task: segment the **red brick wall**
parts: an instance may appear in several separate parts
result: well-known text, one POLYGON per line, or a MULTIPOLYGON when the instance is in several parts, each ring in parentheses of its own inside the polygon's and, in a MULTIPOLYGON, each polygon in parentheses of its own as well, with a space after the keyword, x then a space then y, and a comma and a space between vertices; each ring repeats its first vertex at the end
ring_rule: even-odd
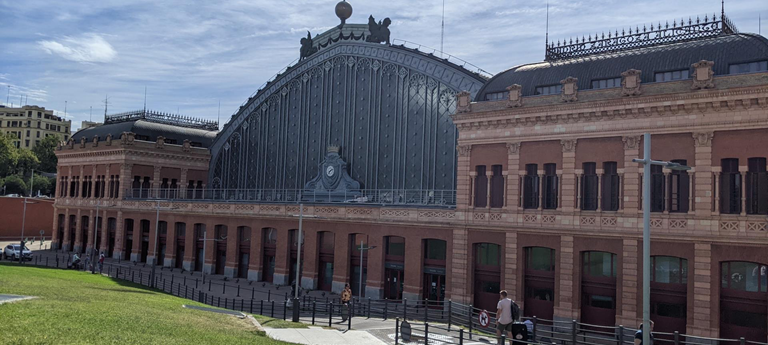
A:
MULTIPOLYGON (((23 207, 23 198, 0 197, 0 240, 15 240, 20 238, 21 234, 23 207)), ((24 235, 27 237, 39 236, 39 231, 44 229, 47 240, 50 240, 51 230, 53 227, 53 200, 39 200, 34 200, 35 204, 27 204, 25 230, 24 235)))

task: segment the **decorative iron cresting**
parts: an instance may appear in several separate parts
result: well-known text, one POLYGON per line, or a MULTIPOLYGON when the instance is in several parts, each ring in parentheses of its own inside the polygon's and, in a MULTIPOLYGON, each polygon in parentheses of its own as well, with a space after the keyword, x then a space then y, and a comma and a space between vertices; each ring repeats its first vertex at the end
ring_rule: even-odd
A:
POLYGON ((691 41, 726 34, 738 33, 737 29, 731 21, 725 14, 721 13, 720 18, 715 13, 710 17, 706 15, 702 21, 698 16, 694 21, 690 16, 687 22, 682 18, 678 23, 676 19, 671 26, 667 21, 663 26, 660 22, 655 27, 652 23, 649 30, 644 24, 642 29, 637 26, 634 30, 630 27, 628 32, 623 29, 621 33, 617 31, 611 33, 585 37, 560 41, 547 43, 545 61, 554 61, 588 56, 596 54, 609 53, 658 45, 691 41))
POLYGON ((159 112, 148 110, 136 110, 138 111, 133 111, 115 114, 106 116, 105 120, 105 124, 119 123, 128 121, 145 120, 152 122, 165 124, 182 127, 200 129, 214 131, 218 130, 218 122, 206 120, 175 114, 159 112))

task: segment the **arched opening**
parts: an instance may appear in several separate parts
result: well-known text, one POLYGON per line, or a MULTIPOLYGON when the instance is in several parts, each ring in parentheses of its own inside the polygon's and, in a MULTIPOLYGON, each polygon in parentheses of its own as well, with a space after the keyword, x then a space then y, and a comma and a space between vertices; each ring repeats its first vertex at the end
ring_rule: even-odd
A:
POLYGON ((139 261, 146 264, 149 251, 150 222, 149 220, 144 219, 140 221, 141 244, 140 251, 140 256, 139 261))
POLYGON ((430 301, 442 301, 445 299, 446 279, 446 257, 447 245, 446 241, 437 239, 425 239, 423 242, 423 251, 424 255, 423 268, 423 286, 422 297, 430 301))
POLYGON ((167 251, 167 221, 159 221, 158 224, 158 254, 157 252, 158 257, 155 263, 157 265, 164 266, 165 259, 167 251))
POLYGON ((115 244, 116 240, 116 236, 117 218, 110 217, 107 221, 107 229, 108 235, 106 257, 112 257, 114 253, 115 244))
MULTIPOLYGON (((296 268, 298 256, 298 251, 299 243, 301 243, 301 252, 302 258, 304 254, 304 236, 303 232, 300 239, 298 235, 298 230, 294 229, 289 230, 290 252, 289 276, 287 280, 293 287, 297 278, 297 273, 296 268)), ((299 275, 300 275, 303 269, 303 259, 299 268, 299 275)), ((298 280, 300 284, 301 277, 299 276, 298 280)))
POLYGON ((214 249, 215 247, 214 256, 214 267, 215 269, 214 274, 224 275, 226 261, 227 251, 227 237, 228 227, 225 225, 216 225, 214 229, 214 249))
POLYGON ((124 236, 123 241, 124 245, 123 250, 123 257, 126 259, 131 260, 131 254, 133 246, 134 221, 134 220, 127 217, 124 221, 124 236))
POLYGON ((553 320, 554 308, 555 286, 555 250, 550 248, 542 247, 525 247, 524 309, 523 315, 529 317, 535 316, 541 319, 549 320, 553 320))
POLYGON ((251 233, 251 228, 246 226, 239 226, 237 230, 238 230, 238 272, 238 277, 242 278, 247 279, 248 275, 248 271, 250 259, 251 233))
POLYGON ((65 222, 66 218, 64 214, 59 214, 58 217, 58 223, 57 234, 56 247, 61 248, 63 247, 64 242, 63 237, 64 239, 65 222))
POLYGON ((194 226, 194 234, 196 241, 195 261, 194 270, 202 272, 204 266, 205 258, 205 252, 206 246, 205 242, 206 229, 206 225, 201 223, 195 223, 194 226))
POLYGON ((81 219, 81 240, 77 245, 80 247, 76 248, 76 252, 84 253, 88 242, 89 234, 89 217, 87 216, 82 216, 81 219))
POLYGON ((332 287, 334 267, 335 236, 333 232, 328 232, 327 231, 318 233, 318 290, 331 291, 332 287))
POLYGON ((605 326, 615 326, 616 301, 616 279, 617 255, 609 252, 593 251, 582 252, 581 310, 581 322, 594 325, 605 326))
POLYGON ((277 230, 273 228, 262 228, 262 251, 263 255, 262 266, 262 280, 270 283, 274 281, 274 277, 276 258, 277 230))
POLYGON ((175 222, 175 247, 176 245, 175 254, 175 267, 180 269, 183 268, 183 263, 185 256, 185 250, 186 228, 186 223, 180 222, 175 222))
POLYGON ((70 215, 69 218, 69 228, 68 230, 70 234, 69 239, 68 247, 67 250, 72 251, 74 251, 74 247, 76 239, 77 227, 77 217, 74 215, 70 215))
POLYGON ((744 337, 747 341, 765 342, 768 335, 768 265, 759 263, 736 261, 729 261, 720 263, 721 275, 720 306, 720 338, 737 339, 744 337))
POLYGON ((491 311, 495 311, 499 297, 499 293, 501 289, 501 268, 500 264, 501 252, 501 248, 498 244, 488 243, 476 243, 474 246, 474 269, 473 273, 474 287, 474 300, 473 305, 478 308, 491 311))
POLYGON ((401 300, 404 286, 404 268, 405 246, 405 238, 397 236, 387 236, 385 239, 385 276, 384 297, 391 300, 401 300))
POLYGON ((352 234, 350 238, 350 285, 352 290, 352 294, 356 296, 364 297, 367 277, 367 266, 369 255, 370 257, 368 250, 360 250, 361 246, 364 248, 368 248, 368 236, 364 234, 352 234))
POLYGON ((101 246, 101 241, 104 235, 102 232, 103 231, 103 227, 102 222, 103 218, 102 217, 97 215, 95 218, 95 225, 94 238, 92 246, 96 251, 96 255, 101 252, 103 248, 101 246))
POLYGON ((682 334, 686 333, 687 301, 688 260, 683 258, 667 256, 652 256, 651 261, 651 318, 655 323, 654 331, 668 333, 678 332, 682 334))

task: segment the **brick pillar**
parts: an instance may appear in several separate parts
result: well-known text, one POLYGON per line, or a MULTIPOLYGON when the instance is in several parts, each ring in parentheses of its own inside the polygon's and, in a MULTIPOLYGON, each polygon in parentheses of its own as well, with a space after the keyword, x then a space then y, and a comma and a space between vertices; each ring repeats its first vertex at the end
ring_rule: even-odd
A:
POLYGON ((92 170, 90 189, 90 199, 95 199, 97 198, 96 193, 96 185, 98 184, 97 171, 97 165, 93 165, 92 170))
POLYGON ((73 248, 70 248, 71 235, 70 226, 70 214, 69 216, 70 210, 66 208, 65 213, 65 224, 62 248, 65 251, 72 251, 73 248))
POLYGON ((248 280, 257 281, 262 280, 262 267, 263 255, 262 251, 263 247, 263 229, 259 227, 251 227, 251 239, 250 256, 248 276, 248 280))
POLYGON ((183 269, 189 271, 194 271, 195 265, 195 258, 198 250, 197 245, 197 234, 195 233, 195 229, 194 222, 185 223, 185 240, 184 245, 185 249, 185 253, 183 258, 175 258, 178 260, 183 260, 182 265, 183 269))
MULTIPOLYGON (((708 216, 712 214, 712 204, 715 199, 713 194, 712 187, 713 180, 712 171, 712 144, 714 132, 698 132, 693 134, 695 149, 695 167, 696 171, 695 175, 691 177, 693 181, 695 206, 694 207, 696 216, 708 216)), ((716 187, 715 193, 718 192, 716 187)))
MULTIPOLYGON (((156 243, 156 240, 159 241, 159 234, 155 233, 160 229, 157 229, 158 221, 155 215, 155 212, 151 212, 153 213, 149 220, 149 234, 148 241, 147 260, 147 264, 157 264, 161 265, 163 264, 156 261, 158 259, 160 248, 159 243, 156 243)), ((153 202, 153 206, 157 206, 157 204, 153 202)))
POLYGON ((215 223, 211 222, 206 222, 208 223, 203 223, 204 228, 205 242, 204 240, 205 255, 203 265, 203 272, 206 274, 211 274, 216 271, 213 266, 217 243, 216 241, 212 241, 215 237, 215 223))
MULTIPOLYGON (((403 298, 406 298, 412 301, 422 299, 422 291, 423 265, 422 260, 413 260, 409 263, 406 259, 404 270, 404 275, 403 279, 404 285, 403 290, 403 298)), ((413 255, 419 258, 424 257, 422 240, 421 236, 409 236, 405 238, 405 253, 413 253, 413 255)), ((368 262, 370 267, 373 261, 369 260, 368 262)), ((382 260, 379 264, 383 264, 382 260)))
POLYGON ((79 181, 77 188, 76 196, 79 197, 84 197, 84 195, 82 195, 83 187, 85 184, 84 166, 79 166, 80 170, 79 181))
MULTIPOLYGON (((316 289, 318 280, 317 268, 318 250, 318 233, 312 230, 308 230, 305 222, 302 232, 304 239, 301 256, 302 268, 300 286, 306 289, 316 289)), ((368 278, 372 276, 370 263, 369 265, 368 278)), ((369 263, 373 261, 369 259, 369 263)))
POLYGON ((86 250, 86 254, 90 255, 90 251, 95 249, 95 241, 98 234, 97 224, 96 219, 96 215, 95 210, 88 210, 89 217, 89 221, 87 237, 86 250))
MULTIPOLYGON (((334 264, 332 288, 332 292, 339 293, 343 290, 344 286, 348 281, 350 276, 349 261, 350 261, 349 234, 337 232, 334 235, 334 264)), ((278 240, 278 249, 281 243, 278 240)))
MULTIPOLYGON (((367 259, 367 277, 364 296, 373 299, 379 299, 383 298, 384 288, 384 256, 385 248, 383 239, 383 236, 370 234, 368 240, 368 246, 375 246, 376 248, 366 251, 367 259)), ((419 273, 419 278, 423 275, 419 273)), ((308 260, 305 265, 310 262, 308 260)))
POLYGON ((457 204, 457 208, 462 209, 466 209, 470 204, 471 183, 470 172, 470 163, 471 145, 459 145, 457 148, 458 153, 457 170, 457 188, 456 192, 457 204))
POLYGON ((517 232, 508 231, 506 234, 504 252, 504 277, 505 277, 502 289, 507 290, 510 298, 516 301, 520 308, 524 308, 523 303, 523 294, 517 292, 518 280, 518 255, 517 232))
POLYGON ((640 169, 638 163, 635 163, 631 160, 639 157, 639 149, 641 136, 624 136, 622 139, 624 143, 624 178, 622 179, 623 195, 623 214, 630 216, 626 221, 638 220, 632 216, 637 216, 639 212, 639 198, 640 186, 639 173, 640 169))
POLYGON ((238 234, 237 223, 231 222, 227 226, 227 240, 226 259, 224 273, 225 277, 233 278, 238 274, 237 269, 238 265, 239 249, 239 238, 238 234))
MULTIPOLYGON (((290 256, 291 244, 289 236, 289 231, 285 229, 277 229, 277 244, 275 260, 275 269, 273 283, 285 285, 290 283, 289 272, 290 256)), ((348 242, 344 247, 345 249, 348 245, 348 242)), ((347 256, 345 261, 349 261, 347 256)), ((334 266, 337 266, 336 262, 334 266)))
POLYGON ((130 261, 139 262, 141 258, 142 235, 141 222, 142 219, 137 217, 138 218, 134 218, 133 229, 133 235, 131 253, 130 261))
POLYGON ((518 196, 520 193, 519 179, 520 161, 520 142, 508 142, 506 145, 508 150, 507 167, 508 174, 506 178, 507 183, 506 187, 505 204, 505 209, 512 210, 519 210, 521 207, 518 196))
POLYGON ((118 199, 124 199, 126 195, 126 190, 131 189, 132 175, 132 170, 133 164, 122 164, 120 167, 120 174, 118 178, 119 183, 118 188, 118 199))
POLYGON ((469 274, 468 260, 468 233, 466 229, 454 229, 452 239, 453 244, 452 248, 452 252, 450 256, 452 269, 451 278, 450 291, 447 292, 448 298, 455 302, 464 303, 471 303, 472 300, 469 294, 469 280, 467 279, 469 274))
POLYGON ((183 258, 177 258, 176 247, 176 233, 175 216, 171 215, 167 218, 166 233, 166 248, 164 258, 162 265, 165 267, 175 267, 176 260, 183 260, 183 258))
POLYGON ((578 255, 574 251, 574 240, 573 236, 561 236, 560 255, 560 261, 559 286, 556 288, 558 297, 555 302, 554 315, 554 319, 560 321, 569 321, 578 319, 579 313, 579 307, 577 304, 576 291, 580 291, 580 287, 574 286, 580 282, 574 279, 575 270, 578 263, 578 255))
POLYGON ((124 249, 125 228, 123 215, 123 211, 118 211, 117 214, 116 224, 115 243, 115 247, 113 253, 113 259, 125 260, 124 253, 124 249))
MULTIPOLYGON (((711 244, 707 243, 695 243, 695 250, 693 280, 694 284, 694 295, 693 322, 688 322, 686 333, 694 336, 715 337, 719 336, 719 328, 713 327, 712 320, 712 315, 718 308, 712 308, 713 304, 719 302, 711 300, 711 294, 712 284, 717 284, 719 280, 712 278, 711 244)), ((717 277, 716 273, 713 277, 717 277)))
POLYGON ((187 188, 188 169, 184 168, 182 168, 179 182, 177 191, 176 192, 176 198, 182 198, 180 199, 186 198, 187 194, 186 192, 187 188))
POLYGON ((575 167, 576 146, 577 142, 574 138, 567 140, 561 140, 563 156, 562 161, 563 165, 562 170, 563 179, 562 180, 562 208, 563 212, 572 212, 576 206, 575 191, 576 193, 575 167))
MULTIPOLYGON (((62 246, 60 242, 61 240, 58 233, 58 228, 60 227, 59 218, 58 216, 60 211, 58 207, 54 206, 54 207, 51 238, 50 242, 51 244, 51 249, 58 249, 62 246)), ((61 177, 58 178, 61 179, 61 177)))
POLYGON ((104 252, 106 253, 108 248, 109 231, 108 226, 107 210, 103 209, 101 211, 100 227, 101 229, 101 235, 98 248, 99 248, 99 253, 104 252))
POLYGON ((638 265, 638 246, 641 242, 636 239, 624 239, 623 243, 621 279, 622 293, 619 300, 620 300, 621 309, 616 318, 616 324, 629 325, 635 325, 642 321, 642 313, 638 313, 638 300, 642 294, 642 287, 638 284, 640 265, 638 265))
POLYGON ((153 177, 152 181, 150 185, 152 189, 149 194, 150 196, 159 197, 160 195, 159 191, 161 180, 160 175, 161 177, 161 171, 162 167, 160 166, 155 166, 154 169, 153 177))

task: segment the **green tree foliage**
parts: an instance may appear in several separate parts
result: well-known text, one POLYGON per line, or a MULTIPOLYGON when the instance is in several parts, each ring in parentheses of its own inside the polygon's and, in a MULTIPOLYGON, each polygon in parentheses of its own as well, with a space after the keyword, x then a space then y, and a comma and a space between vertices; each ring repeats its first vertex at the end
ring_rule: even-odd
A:
POLYGON ((38 191, 43 195, 47 195, 51 194, 52 183, 51 179, 44 176, 40 176, 36 174, 33 181, 32 195, 37 195, 38 191))
POLYGON ((4 180, 5 194, 17 194, 24 195, 28 192, 27 188, 27 184, 20 177, 15 175, 12 175, 5 178, 4 180))
POLYGON ((37 169, 40 164, 40 161, 31 150, 25 149, 20 149, 18 152, 18 158, 15 171, 17 173, 23 173, 27 174, 33 169, 37 169))
POLYGON ((61 138, 54 136, 49 136, 41 140, 32 150, 32 151, 39 161, 39 165, 38 169, 41 171, 52 173, 56 172, 57 162, 57 158, 55 154, 55 150, 61 138))
POLYGON ((0 133, 0 177, 7 176, 12 173, 17 164, 18 158, 18 149, 15 148, 12 137, 9 135, 4 135, 0 133))

